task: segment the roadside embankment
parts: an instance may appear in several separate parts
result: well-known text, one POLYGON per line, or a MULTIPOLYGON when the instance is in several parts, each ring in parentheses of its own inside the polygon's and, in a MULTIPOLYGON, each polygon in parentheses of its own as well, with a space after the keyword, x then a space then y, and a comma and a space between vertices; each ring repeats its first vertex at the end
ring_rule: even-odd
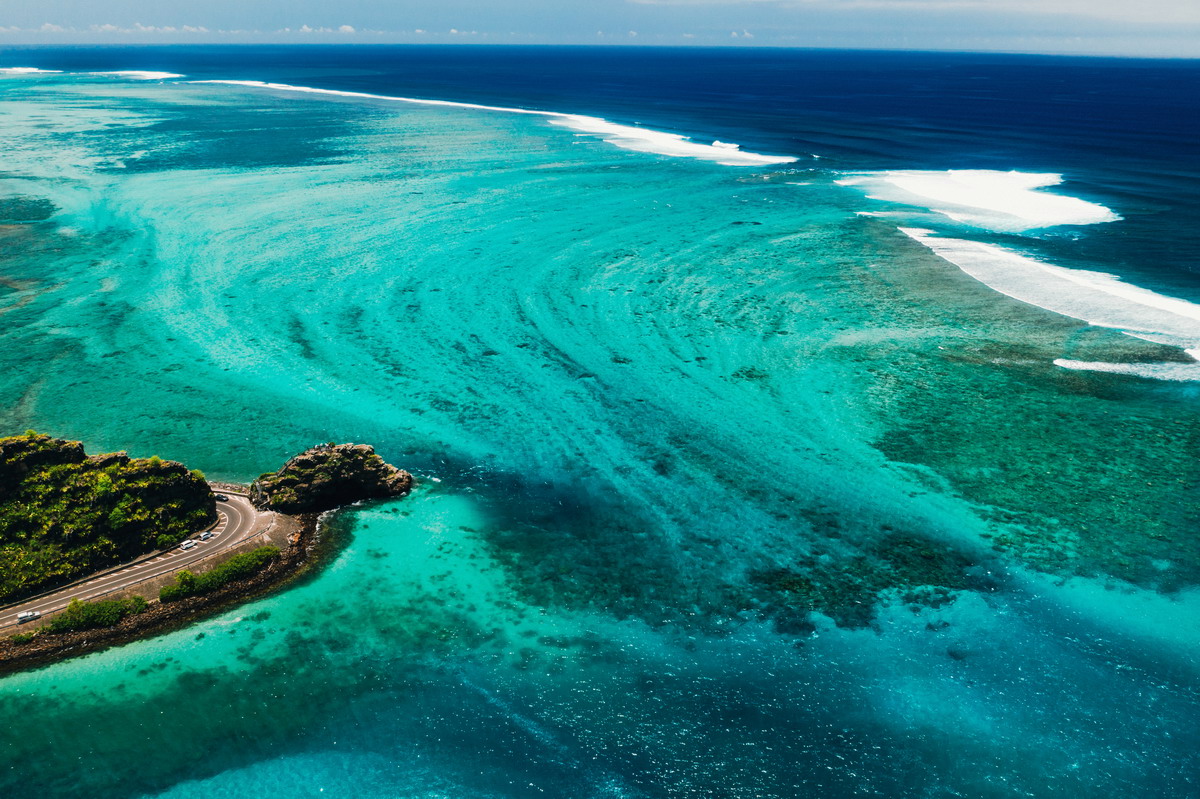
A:
POLYGON ((0 674, 23 670, 176 630, 231 607, 274 592, 309 572, 333 549, 321 540, 320 515, 307 514, 299 516, 278 516, 277 531, 287 542, 278 556, 256 574, 227 584, 212 592, 167 603, 159 602, 156 593, 145 611, 125 618, 115 626, 78 632, 56 633, 40 631, 29 640, 0 639, 0 674))

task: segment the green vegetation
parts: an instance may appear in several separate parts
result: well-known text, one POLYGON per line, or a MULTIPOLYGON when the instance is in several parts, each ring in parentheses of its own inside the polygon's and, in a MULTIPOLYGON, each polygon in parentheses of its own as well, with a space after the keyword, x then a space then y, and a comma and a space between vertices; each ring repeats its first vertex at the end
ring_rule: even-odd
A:
POLYGON ((178 573, 175 583, 164 586, 160 591, 160 600, 166 603, 212 592, 234 581, 251 576, 262 569, 281 552, 278 547, 264 546, 249 552, 236 555, 208 572, 198 575, 184 569, 178 573))
POLYGON ((148 605, 146 599, 140 596, 135 596, 125 599, 102 600, 89 602, 73 599, 64 611, 42 628, 51 633, 59 633, 81 631, 114 626, 128 616, 144 612, 148 605))
POLYGON ((188 471, 182 464, 158 459, 130 459, 124 452, 87 457, 81 443, 59 440, 27 430, 26 435, 0 439, 0 603, 29 596, 157 549, 168 547, 216 521, 215 499, 200 475, 188 471))
POLYGON ((37 635, 37 631, 31 631, 27 632, 23 632, 14 634, 9 637, 11 641, 16 644, 21 644, 31 642, 37 635))

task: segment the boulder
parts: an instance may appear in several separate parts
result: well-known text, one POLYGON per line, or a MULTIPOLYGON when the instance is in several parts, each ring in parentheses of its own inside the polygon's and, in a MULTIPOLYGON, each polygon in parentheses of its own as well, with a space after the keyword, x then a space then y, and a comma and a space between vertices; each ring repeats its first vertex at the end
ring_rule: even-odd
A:
POLYGON ((414 481, 409 473, 388 464, 368 445, 330 443, 316 446, 292 458, 277 472, 262 475, 251 484, 249 493, 252 503, 260 509, 292 514, 320 512, 362 500, 403 496, 411 490, 414 481))

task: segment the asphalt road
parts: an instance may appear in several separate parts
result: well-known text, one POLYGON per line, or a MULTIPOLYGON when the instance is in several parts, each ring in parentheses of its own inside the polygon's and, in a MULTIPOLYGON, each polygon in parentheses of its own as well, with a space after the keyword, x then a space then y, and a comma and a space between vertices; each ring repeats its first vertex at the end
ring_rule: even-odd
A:
MULTIPOLYGON (((200 533, 195 534, 188 540, 196 540, 196 546, 185 551, 176 547, 150 558, 144 557, 65 587, 45 596, 38 597, 0 610, 0 630, 17 626, 17 614, 27 610, 38 611, 44 615, 64 609, 74 597, 83 600, 96 599, 121 591, 153 578, 179 570, 205 558, 238 545, 259 532, 265 527, 270 514, 262 514, 256 511, 244 495, 221 491, 229 498, 227 502, 217 501, 218 523, 211 529, 213 536, 205 541, 198 540, 200 533)), ((30 629, 36 628, 41 620, 28 623, 30 629)))

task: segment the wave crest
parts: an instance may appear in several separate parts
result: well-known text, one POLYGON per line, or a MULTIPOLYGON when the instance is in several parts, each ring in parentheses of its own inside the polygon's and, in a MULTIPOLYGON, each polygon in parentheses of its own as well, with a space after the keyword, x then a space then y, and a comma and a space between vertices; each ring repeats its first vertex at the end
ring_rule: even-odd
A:
POLYGON ((718 141, 708 144, 693 141, 684 135, 616 123, 598 117, 460 102, 414 98, 335 90, 249 80, 203 80, 192 83, 231 85, 282 91, 398 102, 431 106, 450 107, 538 116, 548 119, 552 123, 575 131, 579 134, 599 136, 605 142, 626 150, 676 157, 684 157, 711 161, 728 166, 762 166, 795 162, 796 158, 789 156, 774 156, 742 151, 739 145, 718 141))
POLYGON ((1086 225, 1118 221, 1121 217, 1105 206, 1077 198, 1039 190, 1060 184, 1064 181, 1060 174, 988 170, 892 170, 852 175, 836 181, 841 185, 861 187, 870 198, 928 209, 961 223, 1000 232, 1018 232, 1061 225, 1086 225))
MULTIPOLYGON (((1193 358, 1200 356, 1200 304, 1164 295, 1127 283, 1112 275, 1057 266, 993 245, 961 239, 935 237, 927 229, 899 228, 902 232, 992 289, 1023 302, 1100 327, 1115 329, 1144 340, 1181 348, 1193 358)), ((1054 363, 1065 368, 1112 372, 1169 380, 1200 380, 1200 364, 1121 364, 1060 359, 1054 363)))

